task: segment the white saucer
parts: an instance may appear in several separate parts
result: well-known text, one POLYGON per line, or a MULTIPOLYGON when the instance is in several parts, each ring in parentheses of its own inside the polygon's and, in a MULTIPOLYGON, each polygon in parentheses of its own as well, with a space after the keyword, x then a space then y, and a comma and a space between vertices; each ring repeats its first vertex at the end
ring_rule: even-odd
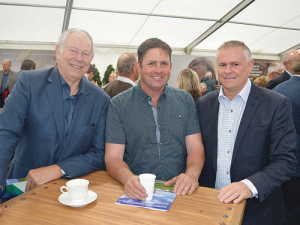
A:
POLYGON ((79 202, 75 202, 71 201, 71 199, 65 194, 61 194, 58 199, 59 202, 65 205, 73 207, 82 207, 86 205, 91 203, 97 199, 97 194, 94 192, 89 190, 88 193, 88 194, 85 200, 79 202))

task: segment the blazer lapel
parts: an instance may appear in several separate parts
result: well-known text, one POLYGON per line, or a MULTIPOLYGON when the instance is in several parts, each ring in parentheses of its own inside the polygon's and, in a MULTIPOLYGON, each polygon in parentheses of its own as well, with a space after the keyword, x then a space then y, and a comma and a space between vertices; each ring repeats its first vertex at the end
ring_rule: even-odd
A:
POLYGON ((57 68, 54 68, 50 74, 48 78, 48 82, 49 82, 46 86, 46 88, 48 96, 51 106, 57 129, 59 136, 60 143, 60 147, 61 149, 63 145, 64 131, 64 122, 63 109, 62 88, 60 84, 59 76, 60 76, 57 68))
POLYGON ((218 138, 217 140, 218 134, 218 120, 219 106, 219 102, 218 98, 219 94, 219 90, 215 92, 215 95, 211 102, 212 103, 211 107, 211 111, 213 113, 211 122, 212 130, 212 137, 211 135, 212 140, 213 154, 213 166, 215 171, 217 171, 217 154, 218 138))
POLYGON ((251 87, 251 88, 244 112, 241 120, 236 138, 232 159, 232 165, 235 158, 238 150, 242 140, 248 127, 250 123, 259 104, 259 88, 252 84, 251 87))
MULTIPOLYGON (((66 141, 66 143, 64 149, 69 149, 74 140, 78 134, 79 131, 82 126, 84 119, 86 118, 87 112, 89 109, 90 103, 89 105, 90 99, 90 91, 88 87, 89 86, 86 86, 84 81, 82 79, 81 82, 83 82, 83 90, 82 94, 78 97, 75 110, 70 129, 69 135, 66 141)), ((90 81, 85 81, 88 82, 90 81)))

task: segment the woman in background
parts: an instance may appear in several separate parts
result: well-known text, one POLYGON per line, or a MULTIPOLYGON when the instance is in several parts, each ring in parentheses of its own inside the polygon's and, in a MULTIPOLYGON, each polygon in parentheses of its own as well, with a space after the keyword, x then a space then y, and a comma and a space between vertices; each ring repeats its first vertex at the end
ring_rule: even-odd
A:
POLYGON ((181 70, 177 78, 177 88, 180 89, 188 91, 192 96, 195 102, 195 106, 196 104, 198 99, 201 95, 200 85, 199 80, 199 78, 196 72, 191 69, 188 68, 186 69, 181 70))

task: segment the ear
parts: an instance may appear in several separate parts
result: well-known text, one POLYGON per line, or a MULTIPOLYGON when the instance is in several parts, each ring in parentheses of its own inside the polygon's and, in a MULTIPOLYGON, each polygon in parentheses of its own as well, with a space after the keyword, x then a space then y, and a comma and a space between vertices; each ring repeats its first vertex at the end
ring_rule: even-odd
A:
POLYGON ((254 63, 254 61, 252 58, 249 63, 248 61, 248 63, 249 69, 248 74, 251 73, 254 63))
POLYGON ((55 49, 56 53, 56 59, 59 59, 60 53, 60 49, 59 45, 56 45, 55 49))
POLYGON ((141 74, 141 67, 139 62, 137 61, 135 65, 136 68, 139 74, 141 74))

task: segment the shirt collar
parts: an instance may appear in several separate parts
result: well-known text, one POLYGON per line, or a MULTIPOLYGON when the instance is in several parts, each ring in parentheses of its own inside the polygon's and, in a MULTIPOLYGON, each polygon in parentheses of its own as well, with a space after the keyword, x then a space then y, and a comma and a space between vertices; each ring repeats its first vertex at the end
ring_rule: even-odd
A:
MULTIPOLYGON (((247 100, 249 96, 251 88, 251 84, 252 85, 250 80, 248 77, 248 80, 246 84, 243 88, 234 98, 234 99, 238 96, 239 96, 244 100, 242 101, 247 102, 247 100)), ((219 103, 223 97, 228 98, 224 95, 223 88, 222 86, 221 86, 219 94, 219 103)))
POLYGON ((291 77, 293 76, 289 71, 285 70, 291 77))
POLYGON ((116 79, 123 82, 132 84, 134 86, 137 84, 130 79, 126 77, 120 76, 119 75, 116 79))
POLYGON ((6 74, 4 70, 3 69, 3 75, 9 75, 9 74, 11 70, 9 70, 6 74))
MULTIPOLYGON (((70 92, 71 92, 69 84, 65 81, 60 73, 59 74, 59 75, 61 86, 63 90, 67 90, 68 92, 69 93, 65 93, 69 96, 70 96, 70 92), (65 89, 66 88, 68 89, 65 89)), ((74 96, 78 96, 77 97, 81 95, 83 92, 83 83, 81 78, 78 89, 78 93, 74 96)))
MULTIPOLYGON (((152 98, 146 93, 145 93, 143 89, 141 87, 140 82, 140 80, 136 86, 136 89, 139 95, 141 95, 144 100, 145 98, 149 99, 148 97, 152 98)), ((165 97, 167 97, 168 96, 170 92, 170 88, 166 85, 165 84, 164 90, 160 97, 160 98, 164 96, 165 97)))

